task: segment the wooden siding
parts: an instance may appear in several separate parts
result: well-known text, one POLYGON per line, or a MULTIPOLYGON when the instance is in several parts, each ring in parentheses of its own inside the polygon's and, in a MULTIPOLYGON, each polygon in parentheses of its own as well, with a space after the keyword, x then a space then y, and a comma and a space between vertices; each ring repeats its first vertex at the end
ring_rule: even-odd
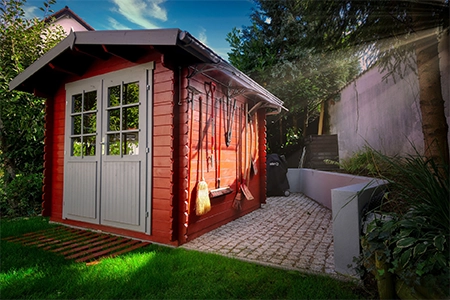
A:
MULTIPOLYGON (((208 157, 211 153, 211 138, 212 130, 210 122, 211 106, 212 105, 210 96, 207 97, 203 83, 212 81, 199 75, 189 80, 189 84, 202 93, 195 96, 193 105, 194 109, 193 122, 190 121, 191 103, 186 103, 187 91, 182 91, 182 109, 184 117, 179 119, 187 120, 179 123, 180 128, 185 125, 187 130, 181 130, 180 137, 180 150, 179 157, 185 160, 191 156, 189 178, 183 175, 179 176, 182 186, 188 187, 179 189, 179 198, 188 200, 180 201, 182 214, 180 214, 180 233, 179 238, 181 243, 188 241, 260 207, 261 203, 265 202, 265 156, 260 154, 256 163, 258 171, 256 175, 252 173, 247 185, 255 199, 251 201, 245 199, 241 201, 242 208, 238 211, 232 207, 237 191, 237 177, 238 143, 243 142, 245 134, 244 115, 244 104, 246 99, 241 96, 236 97, 237 103, 236 114, 234 118, 231 143, 228 148, 225 143, 225 131, 226 117, 223 113, 221 117, 222 130, 219 136, 219 99, 226 99, 221 86, 217 86, 215 94, 216 102, 216 130, 214 138, 220 146, 221 156, 220 166, 221 170, 221 187, 230 186, 234 192, 227 195, 211 199, 211 211, 202 216, 197 216, 195 210, 196 193, 197 185, 201 177, 200 149, 203 153, 203 161, 204 177, 209 190, 216 188, 216 169, 210 167, 208 171, 206 160, 206 148, 208 148, 208 157), (200 129, 203 129, 203 140, 200 141, 200 129), (190 130, 192 130, 192 140, 188 139, 190 130), (239 128, 239 119, 241 119, 241 128, 239 128), (202 112, 200 116, 200 106, 202 112)), ((265 152, 264 112, 262 109, 258 114, 259 133, 258 138, 258 150, 265 152)), ((189 162, 180 168, 180 174, 184 174, 189 167, 189 162)), ((257 139, 253 138, 253 148, 257 139)), ((250 125, 246 130, 250 131, 250 125)), ((183 86, 188 86, 186 82, 183 86)))
POLYGON ((152 230, 151 235, 163 239, 168 243, 174 241, 173 211, 174 207, 173 201, 174 197, 173 167, 174 159, 173 155, 174 151, 174 94, 173 90, 174 84, 174 72, 166 68, 159 61, 155 66, 154 74, 153 97, 153 119, 152 164, 153 168, 151 173, 153 190, 152 191, 152 214, 151 218, 152 222, 152 230))

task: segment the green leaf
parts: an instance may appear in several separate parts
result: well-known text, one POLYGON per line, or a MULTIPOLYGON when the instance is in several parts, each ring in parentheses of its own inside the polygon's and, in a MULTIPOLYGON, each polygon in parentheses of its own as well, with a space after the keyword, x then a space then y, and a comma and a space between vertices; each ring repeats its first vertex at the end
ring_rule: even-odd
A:
POLYGON ((414 221, 409 219, 405 219, 405 220, 400 221, 400 225, 406 228, 411 228, 416 229, 418 226, 417 222, 414 221))
POLYGON ((410 259, 412 255, 412 248, 409 248, 401 255, 399 263, 400 263, 401 268, 403 268, 404 269, 410 260, 410 259))
POLYGON ((410 237, 406 237, 408 238, 403 238, 397 241, 396 246, 399 248, 407 248, 412 246, 417 240, 416 238, 410 237))
POLYGON ((426 252, 428 246, 426 246, 428 245, 424 243, 420 243, 418 244, 414 247, 413 256, 415 257, 422 254, 426 252))
POLYGON ((439 235, 435 237, 433 241, 434 245, 438 250, 439 251, 444 251, 445 236, 443 235, 439 235))

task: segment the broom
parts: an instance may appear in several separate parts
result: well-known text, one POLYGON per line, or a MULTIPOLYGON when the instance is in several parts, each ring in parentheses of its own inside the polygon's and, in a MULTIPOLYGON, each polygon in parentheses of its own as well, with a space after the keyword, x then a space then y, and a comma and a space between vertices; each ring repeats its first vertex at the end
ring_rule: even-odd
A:
POLYGON ((198 182, 197 187, 196 210, 196 215, 199 216, 203 215, 210 211, 211 207, 208 189, 208 185, 204 178, 203 161, 203 152, 202 148, 203 140, 202 115, 202 107, 201 96, 200 99, 200 139, 199 143, 200 157, 201 181, 198 182))

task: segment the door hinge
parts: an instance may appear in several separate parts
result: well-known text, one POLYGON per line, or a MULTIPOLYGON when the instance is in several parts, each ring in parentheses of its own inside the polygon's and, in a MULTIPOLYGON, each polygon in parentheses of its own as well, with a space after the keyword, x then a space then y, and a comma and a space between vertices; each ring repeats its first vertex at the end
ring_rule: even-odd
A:
POLYGON ((150 148, 147 147, 145 151, 147 152, 145 153, 150 153, 150 148))
POLYGON ((148 91, 152 88, 151 87, 150 85, 147 85, 146 88, 148 91))
POLYGON ((146 218, 150 217, 149 216, 149 212, 147 210, 146 214, 146 218))

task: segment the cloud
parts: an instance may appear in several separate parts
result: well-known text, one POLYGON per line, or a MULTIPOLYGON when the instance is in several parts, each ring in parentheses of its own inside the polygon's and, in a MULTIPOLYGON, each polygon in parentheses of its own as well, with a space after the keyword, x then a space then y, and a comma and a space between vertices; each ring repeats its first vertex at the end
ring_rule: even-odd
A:
POLYGON ((117 30, 127 30, 131 29, 131 28, 127 26, 122 24, 115 19, 111 17, 108 17, 107 19, 109 23, 111 28, 117 30))
POLYGON ((38 17, 38 14, 37 16, 36 11, 40 12, 40 10, 35 6, 24 6, 23 9, 25 13, 25 18, 27 19, 31 19, 37 17, 38 17))
POLYGON ((206 30, 205 28, 201 28, 199 33, 198 34, 198 40, 204 44, 207 45, 207 39, 206 30))
POLYGON ((111 0, 117 6, 113 8, 113 10, 124 16, 129 21, 142 27, 147 29, 151 29, 158 28, 150 19, 155 19, 163 21, 167 21, 167 11, 160 5, 166 1, 164 0, 111 0))

